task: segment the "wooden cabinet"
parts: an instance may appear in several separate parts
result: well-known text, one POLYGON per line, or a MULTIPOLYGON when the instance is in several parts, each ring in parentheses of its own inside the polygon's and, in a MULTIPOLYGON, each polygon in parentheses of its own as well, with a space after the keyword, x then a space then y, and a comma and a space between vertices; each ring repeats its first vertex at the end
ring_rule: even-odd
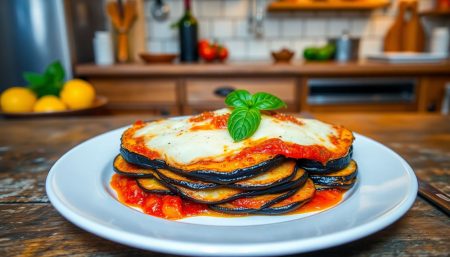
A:
POLYGON ((226 94, 236 89, 242 89, 247 90, 251 93, 262 92, 267 92, 276 95, 287 103, 289 111, 293 112, 298 110, 298 105, 296 104, 298 100, 298 95, 296 91, 296 82, 295 78, 213 78, 202 79, 200 78, 197 79, 187 79, 185 83, 186 88, 185 103, 183 110, 183 112, 188 114, 225 107, 224 101, 226 94))
POLYGON ((180 113, 180 105, 178 100, 177 85, 177 80, 167 79, 126 78, 94 78, 89 80, 96 89, 98 94, 106 96, 109 100, 108 106, 108 110, 115 113, 122 112, 144 112, 159 115, 167 115, 171 114, 175 115, 180 113))
MULTIPOLYGON (((450 62, 446 62, 430 64, 391 64, 371 62, 341 64, 333 63, 307 63, 286 65, 260 64, 215 64, 147 65, 127 64, 104 67, 92 65, 80 65, 76 67, 75 74, 92 82, 99 94, 108 97, 109 104, 106 110, 112 113, 133 113, 140 112, 159 115, 176 115, 191 114, 224 107, 224 99, 227 92, 236 89, 245 89, 252 93, 263 91, 276 95, 286 102, 288 106, 287 112, 297 112, 301 111, 320 112, 348 111, 353 112, 396 112, 400 111, 419 112, 439 112, 443 98, 445 85, 450 83, 450 62), (309 101, 308 96, 313 93, 309 81, 313 78, 335 80, 342 78, 349 80, 362 79, 372 81, 372 78, 386 79, 401 78, 415 81, 414 98, 407 101, 389 100, 373 102, 368 101, 331 103, 309 101)), ((387 84, 380 80, 380 84, 387 84)), ((379 98, 385 97, 380 94, 379 98)))

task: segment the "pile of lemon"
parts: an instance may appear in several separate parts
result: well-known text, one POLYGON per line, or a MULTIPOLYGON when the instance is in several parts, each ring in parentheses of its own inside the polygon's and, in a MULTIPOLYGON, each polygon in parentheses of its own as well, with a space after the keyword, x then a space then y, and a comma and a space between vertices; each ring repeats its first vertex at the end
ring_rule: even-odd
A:
POLYGON ((59 97, 52 95, 47 95, 43 96, 38 99, 35 93, 31 89, 23 87, 11 87, 3 92, 0 97, 0 101, 1 109, 5 112, 13 113, 28 112, 53 112, 69 110, 75 110, 89 108, 94 102, 96 94, 94 87, 89 83, 80 79, 73 79, 66 82, 60 92, 59 97))

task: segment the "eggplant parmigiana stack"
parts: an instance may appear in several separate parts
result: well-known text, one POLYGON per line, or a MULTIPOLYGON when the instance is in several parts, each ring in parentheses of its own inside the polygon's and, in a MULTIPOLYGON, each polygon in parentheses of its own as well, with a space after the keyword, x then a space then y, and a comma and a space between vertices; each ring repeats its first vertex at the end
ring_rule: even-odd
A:
POLYGON ((258 130, 249 138, 235 143, 228 133, 226 124, 230 113, 230 109, 223 109, 212 112, 206 112, 196 116, 161 120, 150 122, 137 122, 122 134, 120 153, 115 159, 113 163, 114 171, 123 176, 133 177, 144 191, 157 194, 173 194, 195 202, 206 204, 213 210, 228 213, 249 213, 270 215, 288 212, 296 209, 313 198, 316 190, 330 188, 349 189, 355 184, 357 177, 357 164, 352 158, 352 145, 354 138, 352 132, 340 126, 334 126, 315 120, 298 118, 274 112, 263 112, 258 130))

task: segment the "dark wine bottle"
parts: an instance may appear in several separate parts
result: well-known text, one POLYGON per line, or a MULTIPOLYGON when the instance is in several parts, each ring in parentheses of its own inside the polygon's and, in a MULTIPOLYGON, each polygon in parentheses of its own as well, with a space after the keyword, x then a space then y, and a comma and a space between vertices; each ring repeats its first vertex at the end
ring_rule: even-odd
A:
POLYGON ((191 9, 191 0, 184 0, 184 4, 185 10, 183 17, 179 20, 179 29, 180 51, 181 51, 180 56, 180 62, 197 62, 199 58, 198 53, 198 22, 192 14, 191 9))

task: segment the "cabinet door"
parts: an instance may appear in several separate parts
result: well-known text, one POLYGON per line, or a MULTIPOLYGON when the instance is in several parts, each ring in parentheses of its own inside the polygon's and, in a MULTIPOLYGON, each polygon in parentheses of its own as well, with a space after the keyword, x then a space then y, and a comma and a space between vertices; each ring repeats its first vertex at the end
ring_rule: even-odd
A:
POLYGON ((298 98, 296 88, 296 82, 295 78, 241 78, 237 79, 231 78, 216 78, 212 79, 186 79, 186 95, 184 112, 188 114, 225 107, 224 100, 227 93, 237 89, 243 89, 247 90, 251 93, 262 92, 266 92, 277 96, 286 102, 288 106, 287 111, 293 112, 298 111, 298 98))
POLYGON ((119 113, 126 112, 140 112, 152 114, 161 114, 165 115, 174 114, 179 114, 179 104, 177 100, 177 80, 134 78, 93 78, 89 79, 96 89, 98 94, 106 96, 109 101, 107 109, 110 111, 119 113))

